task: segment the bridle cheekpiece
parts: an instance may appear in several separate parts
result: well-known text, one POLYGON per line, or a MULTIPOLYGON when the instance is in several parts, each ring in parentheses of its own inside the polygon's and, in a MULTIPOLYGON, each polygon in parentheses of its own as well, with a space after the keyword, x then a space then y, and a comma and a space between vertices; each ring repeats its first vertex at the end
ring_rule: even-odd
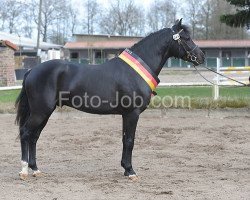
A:
POLYGON ((198 61, 198 60, 197 56, 192 53, 198 46, 196 44, 194 48, 191 48, 186 42, 182 40, 180 34, 183 30, 182 28, 178 33, 174 33, 176 32, 172 29, 171 29, 174 34, 173 35, 173 40, 178 42, 178 44, 182 46, 186 53, 186 58, 191 60, 192 62, 196 62, 197 64, 201 64, 198 61), (188 49, 187 51, 187 46, 188 48, 189 49, 190 49, 192 50, 189 50, 188 49))

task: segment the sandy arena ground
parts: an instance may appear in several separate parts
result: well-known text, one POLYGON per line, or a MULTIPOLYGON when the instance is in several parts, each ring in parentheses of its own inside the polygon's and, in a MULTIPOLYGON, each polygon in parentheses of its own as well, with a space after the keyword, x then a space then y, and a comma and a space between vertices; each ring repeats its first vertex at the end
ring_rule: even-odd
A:
POLYGON ((38 142, 38 165, 42 171, 46 173, 44 177, 36 178, 31 177, 26 181, 19 180, 18 173, 20 169, 20 146, 17 138, 17 128, 13 123, 15 116, 11 114, 0 114, 0 170, 0 199, 7 200, 76 200, 124 200, 131 199, 149 200, 178 199, 203 200, 207 199, 244 200, 250 199, 250 110, 218 110, 210 112, 206 110, 169 110, 165 111, 155 110, 148 110, 142 114, 138 126, 136 137, 133 160, 134 167, 140 178, 140 182, 132 182, 123 176, 123 170, 120 166, 122 144, 121 139, 121 116, 107 116, 91 115, 79 112, 55 112, 44 130, 38 142))

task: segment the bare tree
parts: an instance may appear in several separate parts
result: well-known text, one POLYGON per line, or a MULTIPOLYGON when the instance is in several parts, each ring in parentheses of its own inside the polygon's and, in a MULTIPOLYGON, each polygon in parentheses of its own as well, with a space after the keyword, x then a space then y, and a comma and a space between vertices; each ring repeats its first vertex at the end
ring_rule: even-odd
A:
MULTIPOLYGON (((53 24, 53 22, 55 19, 56 11, 55 13, 55 8, 53 4, 54 2, 54 0, 51 1, 51 2, 48 0, 43 0, 42 2, 41 19, 41 33, 43 37, 43 39, 42 40, 46 42, 48 38, 47 35, 48 30, 49 26, 53 24)), ((37 26, 38 24, 38 18, 39 6, 39 2, 37 1, 35 1, 31 3, 32 11, 33 11, 34 21, 37 26)))
POLYGON ((2 21, 2 30, 5 30, 9 32, 10 33, 17 32, 18 28, 17 24, 18 25, 19 25, 21 20, 20 19, 21 13, 22 15, 23 4, 20 2, 16 0, 9 0, 7 1, 1 1, 1 9, 0 14, 2 21))
POLYGON ((156 31, 165 27, 169 27, 175 22, 176 18, 177 9, 175 5, 175 1, 169 1, 159 0, 155 0, 150 6, 149 10, 147 14, 147 20, 150 32, 151 31, 156 31))
MULTIPOLYGON (((72 22, 71 18, 74 11, 69 1, 65 0, 43 0, 42 3, 42 13, 41 30, 41 34, 43 37, 43 41, 48 41, 49 39, 53 42, 61 44, 66 40, 69 35, 71 35, 72 28, 71 24, 67 23, 70 21, 72 22)), ((35 24, 38 24, 38 9, 39 3, 40 2, 36 1, 31 3, 31 5, 33 9, 34 20, 35 24)))
MULTIPOLYGON (((42 9, 42 29, 43 41, 47 41, 48 37, 48 31, 50 27, 51 26, 56 23, 59 26, 58 22, 59 22, 62 15, 61 11, 62 7, 61 5, 64 5, 61 3, 64 3, 63 0, 43 0, 42 9)), ((57 31, 58 29, 59 27, 57 27, 57 31)))
POLYGON ((199 38, 200 29, 202 28, 201 25, 201 14, 202 4, 196 0, 187 0, 182 12, 186 17, 190 25, 192 34, 192 38, 196 39, 199 38))
POLYGON ((79 20, 78 18, 79 14, 78 10, 74 8, 71 6, 69 9, 69 19, 67 21, 68 26, 67 24, 68 29, 70 26, 70 33, 71 37, 75 32, 77 27, 77 24, 79 24, 79 20))
POLYGON ((24 36, 30 38, 32 38, 35 27, 36 29, 34 22, 34 18, 33 13, 32 11, 30 2, 28 2, 26 1, 24 4, 23 2, 23 6, 21 18, 22 21, 20 25, 21 29, 20 33, 24 36))
POLYGON ((85 21, 87 22, 85 22, 86 26, 88 35, 89 34, 93 34, 95 31, 95 26, 97 21, 97 17, 100 12, 100 8, 99 5, 96 0, 87 0, 84 4, 85 10, 86 8, 87 17, 85 21))
POLYGON ((113 34, 124 35, 134 35, 138 34, 138 27, 139 25, 140 27, 143 22, 142 15, 139 13, 144 12, 135 5, 133 0, 121 1, 123 0, 117 0, 113 3, 112 3, 110 7, 102 18, 100 24, 100 28, 103 33, 113 34))
MULTIPOLYGON (((146 22, 146 18, 144 12, 139 12, 138 15, 137 20, 138 20, 136 24, 137 24, 133 31, 134 33, 135 36, 144 36, 146 31, 145 28, 146 22)), ((133 33, 129 34, 132 35, 133 33)))
POLYGON ((116 33, 117 27, 117 21, 115 17, 113 15, 111 11, 106 9, 105 12, 106 14, 102 16, 101 20, 100 18, 100 23, 99 25, 101 33, 105 34, 114 35, 116 33))
POLYGON ((202 9, 201 19, 203 23, 203 29, 204 35, 203 33, 203 38, 207 40, 208 38, 209 40, 209 37, 211 29, 211 18, 213 13, 212 12, 213 7, 212 0, 206 0, 203 4, 201 9, 202 9))
MULTIPOLYGON (((6 17, 7 19, 6 11, 4 7, 2 6, 0 6, 0 19, 1 25, 0 30, 3 31, 5 27, 6 17)), ((4 0, 0 0, 0 4, 3 5, 4 5, 5 0, 4 2, 4 0)))

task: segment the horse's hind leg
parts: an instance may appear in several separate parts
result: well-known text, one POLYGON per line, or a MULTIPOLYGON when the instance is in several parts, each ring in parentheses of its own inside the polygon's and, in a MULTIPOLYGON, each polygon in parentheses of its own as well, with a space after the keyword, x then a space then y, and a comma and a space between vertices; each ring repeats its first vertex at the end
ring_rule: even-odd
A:
POLYGON ((37 141, 39 138, 40 134, 47 123, 49 117, 46 118, 48 119, 45 119, 36 132, 35 132, 30 136, 29 145, 29 158, 28 165, 33 171, 33 176, 38 177, 36 176, 41 176, 42 173, 41 172, 38 168, 36 162, 36 147, 37 141))
POLYGON ((29 149, 28 138, 28 134, 24 125, 21 129, 20 127, 20 134, 21 150, 21 161, 22 169, 20 173, 19 171, 19 175, 22 180, 26 179, 28 175, 28 159, 29 149))
POLYGON ((36 150, 35 152, 36 147, 36 143, 39 137, 40 133, 45 125, 50 115, 41 114, 41 113, 37 114, 33 114, 31 113, 28 119, 24 125, 20 130, 21 149, 22 153, 21 160, 22 166, 22 170, 19 174, 21 179, 26 179, 28 175, 28 166, 30 166, 33 170, 37 171, 36 160, 35 162, 36 156, 36 150))

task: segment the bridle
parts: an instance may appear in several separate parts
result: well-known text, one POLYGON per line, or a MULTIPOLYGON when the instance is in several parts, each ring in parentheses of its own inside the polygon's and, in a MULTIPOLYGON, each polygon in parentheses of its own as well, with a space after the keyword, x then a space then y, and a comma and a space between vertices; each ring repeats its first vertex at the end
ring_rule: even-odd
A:
MULTIPOLYGON (((199 46, 195 45, 192 49, 185 41, 181 40, 181 38, 180 33, 184 30, 182 29, 177 33, 176 34, 172 27, 171 29, 173 33, 173 40, 178 42, 179 46, 179 53, 180 51, 180 46, 182 46, 186 53, 186 60, 184 57, 184 60, 190 61, 187 59, 189 59, 193 62, 194 62, 199 65, 200 64, 201 64, 198 60, 197 56, 193 54, 193 51, 199 46), (192 50, 187 50, 187 48, 190 49, 192 50)), ((204 67, 208 70, 216 74, 221 76, 238 83, 244 86, 250 86, 250 84, 246 84, 240 81, 238 81, 234 79, 217 72, 205 66, 202 67, 204 67)), ((201 74, 194 64, 193 65, 193 66, 198 73, 207 81, 213 85, 217 85, 210 81, 201 74)))
POLYGON ((194 53, 193 55, 193 51, 199 46, 195 45, 192 49, 185 41, 181 40, 181 38, 180 33, 184 30, 182 29, 177 33, 172 29, 171 29, 174 34, 173 35, 173 40, 177 41, 179 45, 179 49, 181 45, 182 46, 186 53, 186 59, 184 60, 188 60, 188 59, 192 61, 193 62, 197 63, 198 65, 201 64, 198 60, 197 56, 194 53), (190 49, 192 50, 187 50, 190 49))

